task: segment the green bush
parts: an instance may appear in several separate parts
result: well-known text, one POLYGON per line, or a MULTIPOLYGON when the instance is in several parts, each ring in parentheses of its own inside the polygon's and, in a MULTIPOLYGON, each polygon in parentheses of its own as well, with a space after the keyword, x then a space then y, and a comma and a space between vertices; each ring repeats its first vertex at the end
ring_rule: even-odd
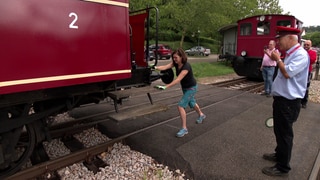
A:
MULTIPOLYGON (((203 37, 198 38, 186 36, 184 39, 183 46, 182 48, 185 49, 185 50, 198 45, 198 39, 199 41, 199 45, 207 48, 210 49, 211 53, 214 54, 218 54, 220 49, 220 41, 214 39, 203 37)), ((158 35, 158 41, 159 45, 161 43, 169 45, 172 49, 176 49, 180 47, 180 45, 181 35, 171 31, 166 31, 168 32, 159 32, 158 35)), ((152 32, 150 37, 151 39, 150 44, 154 44, 155 42, 155 34, 156 33, 152 32)))

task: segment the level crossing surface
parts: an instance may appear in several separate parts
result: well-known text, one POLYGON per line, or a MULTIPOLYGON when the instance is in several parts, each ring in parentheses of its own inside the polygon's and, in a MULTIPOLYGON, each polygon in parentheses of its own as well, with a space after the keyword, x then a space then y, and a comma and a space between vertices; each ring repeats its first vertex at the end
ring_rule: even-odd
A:
MULTIPOLYGON (((187 174, 188 179, 277 179, 277 178, 267 176, 261 172, 262 168, 268 166, 272 166, 275 164, 262 158, 263 153, 273 153, 276 145, 273 129, 266 127, 265 120, 272 116, 272 103, 273 99, 257 94, 248 93, 241 91, 231 90, 205 85, 200 85, 196 99, 202 110, 207 116, 203 124, 196 124, 197 114, 193 111, 187 108, 187 122, 189 133, 181 138, 175 137, 176 132, 181 128, 181 124, 176 105, 170 105, 166 111, 157 112, 139 117, 135 117, 133 121, 128 121, 127 126, 133 126, 138 122, 149 123, 153 121, 167 121, 167 122, 131 137, 127 143, 134 149, 147 154, 153 157, 160 163, 165 164, 174 169, 179 169, 187 174)), ((291 163, 292 169, 287 177, 282 177, 278 179, 302 180, 303 179, 316 179, 319 169, 320 127, 320 104, 308 103, 308 109, 301 109, 300 115, 296 123, 294 123, 294 142, 291 163)), ((171 104, 178 101, 181 97, 177 96, 170 98, 167 97, 176 94, 182 93, 177 86, 176 91, 162 92, 152 98, 156 101, 160 100, 164 104, 171 104)))
POLYGON ((294 140, 291 164, 292 169, 287 177, 269 177, 261 172, 263 167, 275 165, 273 163, 262 158, 263 153, 273 153, 276 145, 273 128, 268 128, 265 124, 265 120, 272 117, 272 106, 273 98, 238 90, 231 90, 216 86, 199 84, 199 89, 196 95, 196 100, 207 117, 202 124, 196 124, 197 114, 187 107, 187 122, 189 133, 181 138, 174 137, 181 127, 180 119, 177 108, 177 103, 180 99, 182 94, 181 87, 177 85, 163 91, 156 91, 151 93, 153 104, 151 104, 145 94, 131 96, 120 105, 118 115, 114 110, 113 101, 103 103, 98 106, 89 106, 77 112, 79 116, 96 111, 111 111, 107 116, 113 119, 102 125, 110 132, 117 135, 123 135, 142 128, 153 126, 147 130, 138 133, 130 137, 126 142, 133 149, 153 157, 159 163, 169 166, 173 170, 178 169, 186 174, 188 179, 203 180, 226 179, 230 180, 237 179, 262 179, 316 180, 319 172, 320 162, 320 104, 309 102, 307 109, 301 109, 299 118, 294 124, 294 140), (135 109, 137 104, 146 111, 135 109))

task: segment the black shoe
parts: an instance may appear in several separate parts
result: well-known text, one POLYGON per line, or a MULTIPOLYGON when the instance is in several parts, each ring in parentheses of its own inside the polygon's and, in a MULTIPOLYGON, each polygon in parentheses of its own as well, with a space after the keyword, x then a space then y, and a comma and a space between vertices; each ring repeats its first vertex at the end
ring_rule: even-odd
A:
POLYGON ((286 176, 289 174, 286 172, 280 171, 279 169, 274 166, 272 167, 266 167, 262 169, 262 172, 267 175, 272 176, 286 176))
POLYGON ((305 109, 306 109, 307 105, 306 104, 302 104, 302 106, 301 107, 305 109))
POLYGON ((263 159, 275 162, 277 162, 276 154, 274 153, 270 153, 272 154, 263 154, 263 159))

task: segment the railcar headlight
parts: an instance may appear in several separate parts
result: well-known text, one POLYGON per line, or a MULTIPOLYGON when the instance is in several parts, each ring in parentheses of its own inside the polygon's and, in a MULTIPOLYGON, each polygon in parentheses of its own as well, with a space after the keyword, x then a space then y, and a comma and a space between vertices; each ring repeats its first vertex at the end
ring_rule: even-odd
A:
POLYGON ((265 19, 265 16, 263 15, 261 16, 260 16, 259 20, 262 21, 266 20, 265 19))
POLYGON ((241 56, 246 56, 247 54, 247 52, 246 51, 242 51, 241 54, 241 56))

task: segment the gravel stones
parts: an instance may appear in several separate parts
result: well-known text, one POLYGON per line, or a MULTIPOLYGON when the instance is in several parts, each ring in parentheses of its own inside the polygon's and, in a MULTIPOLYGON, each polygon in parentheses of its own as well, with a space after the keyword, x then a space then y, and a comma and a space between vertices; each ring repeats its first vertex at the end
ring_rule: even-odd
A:
MULTIPOLYGON (((57 171, 62 180, 74 180, 72 179, 91 180, 109 179, 116 180, 142 180, 140 179, 156 180, 160 179, 165 180, 183 180, 185 175, 178 170, 171 171, 168 167, 158 163, 151 157, 136 151, 130 149, 130 147, 117 142, 115 145, 106 152, 100 153, 99 158, 109 165, 99 169, 100 171, 95 174, 82 164, 84 163, 78 163, 61 169, 57 171)), ((89 147, 98 145, 111 139, 107 137, 94 128, 89 129, 73 136, 85 145, 85 147, 89 147)), ((50 159, 54 159, 58 157, 63 156, 70 153, 70 152, 59 139, 55 139, 49 142, 43 142, 44 147, 50 159)))
POLYGON ((309 101, 312 102, 316 103, 320 103, 320 80, 312 80, 309 88, 309 101))
POLYGON ((124 145, 120 143, 116 143, 118 144, 114 144, 113 148, 107 152, 101 154, 100 157, 103 161, 110 165, 104 168, 100 168, 99 172, 95 174, 87 169, 82 163, 74 164, 62 169, 58 172, 63 180, 80 179, 100 180, 105 179, 124 180, 128 179, 133 180, 142 180, 140 179, 156 180, 160 179, 165 180, 184 180, 184 174, 180 172, 180 170, 171 171, 168 167, 161 164, 156 163, 153 158, 136 151, 131 150, 129 146, 124 145))

